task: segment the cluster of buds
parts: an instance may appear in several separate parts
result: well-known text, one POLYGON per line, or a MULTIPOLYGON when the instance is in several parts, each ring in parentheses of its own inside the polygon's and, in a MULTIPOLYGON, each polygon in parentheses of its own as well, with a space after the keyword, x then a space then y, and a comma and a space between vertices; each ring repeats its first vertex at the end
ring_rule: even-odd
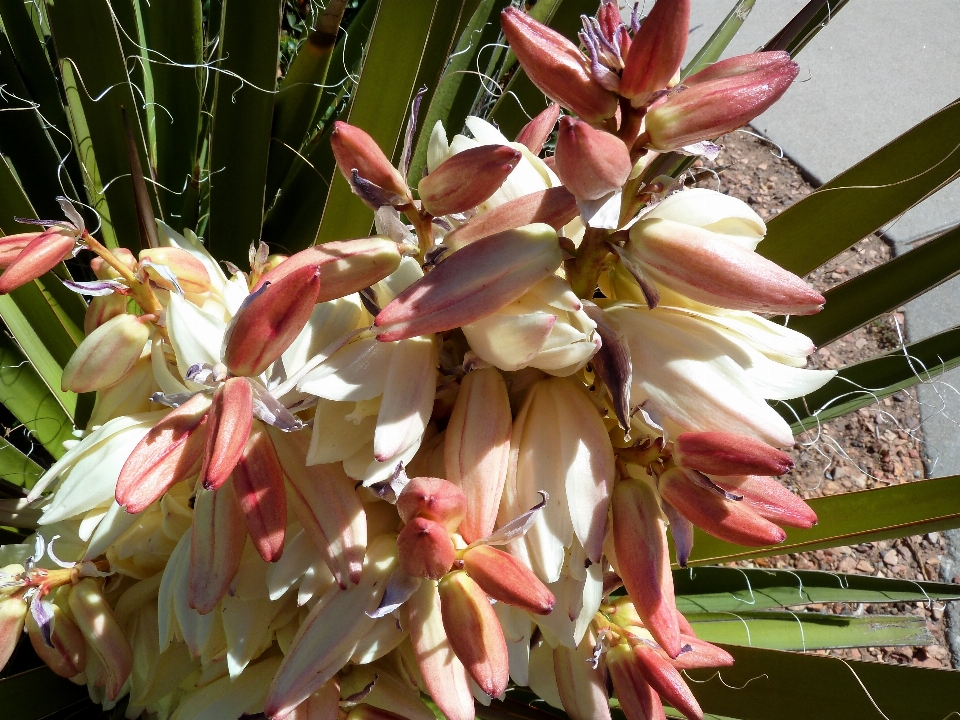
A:
POLYGON ((262 713, 272 720, 325 717, 353 720, 433 720, 423 692, 452 720, 471 720, 475 703, 502 697, 510 684, 526 685, 574 718, 610 718, 611 686, 629 720, 663 717, 662 700, 692 719, 703 715, 679 671, 731 664, 728 653, 701 640, 677 609, 666 533, 673 535, 679 567, 691 557, 694 527, 743 546, 777 544, 788 527, 810 527, 815 513, 775 479, 792 468, 790 428, 766 402, 805 395, 829 380, 833 373, 803 369, 813 343, 756 313, 816 313, 825 299, 804 282, 755 253, 766 229, 756 212, 734 198, 647 175, 655 153, 690 146, 745 123, 781 95, 797 72, 783 53, 760 53, 717 63, 679 82, 689 11, 688 0, 659 0, 646 19, 622 23, 615 1, 605 0, 580 34, 583 50, 513 7, 502 13, 503 30, 530 79, 554 101, 512 140, 478 117, 450 140, 441 122, 428 129, 426 174, 413 185, 408 151, 397 168, 364 130, 338 121, 330 139, 339 170, 375 215, 377 235, 314 246, 288 257, 251 247, 249 271, 220 266, 194 235, 159 224, 158 245, 133 252, 102 247, 67 203, 68 222, 42 222, 47 231, 0 239, 0 293, 32 281, 80 249, 91 251, 94 280, 65 284, 90 297, 83 341, 63 370, 63 390, 98 393, 89 425, 16 507, 0 500, 0 517, 36 528, 37 550, 8 545, 0 557, 0 667, 24 632, 53 671, 87 687, 106 708, 129 695, 127 715, 229 720, 262 713), (54 555, 42 539, 59 538, 54 555))

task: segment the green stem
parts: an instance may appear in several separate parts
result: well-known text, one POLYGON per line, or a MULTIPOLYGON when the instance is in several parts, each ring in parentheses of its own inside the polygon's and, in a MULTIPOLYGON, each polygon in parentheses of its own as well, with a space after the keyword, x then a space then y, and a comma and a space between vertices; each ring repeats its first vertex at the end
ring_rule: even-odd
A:
POLYGON ((566 266, 567 276, 575 293, 579 298, 586 299, 593 298, 599 276, 605 259, 610 251, 606 244, 611 234, 611 230, 588 227, 581 243, 576 257, 568 261, 566 266))

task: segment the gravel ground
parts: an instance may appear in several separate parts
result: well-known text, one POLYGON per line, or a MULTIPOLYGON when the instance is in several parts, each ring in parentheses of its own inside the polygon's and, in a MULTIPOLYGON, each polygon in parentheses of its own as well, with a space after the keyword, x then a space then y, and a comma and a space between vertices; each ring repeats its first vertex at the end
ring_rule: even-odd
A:
MULTIPOLYGON (((819 430, 801 434, 792 452, 797 467, 781 480, 807 499, 922 480, 922 431, 916 393, 909 389, 848 416, 825 423, 819 430)), ((724 150, 714 162, 704 164, 718 173, 718 177, 698 183, 746 201, 767 221, 814 190, 788 158, 781 158, 779 149, 760 138, 744 132, 734 132, 720 140, 724 150)), ((944 539, 938 532, 921 536, 779 556, 737 564, 743 566, 850 572, 881 577, 934 581, 940 580, 940 556, 945 553, 944 539)), ((811 612, 842 614, 911 614, 924 616, 936 644, 922 647, 864 648, 829 652, 842 657, 936 668, 951 667, 950 655, 944 640, 944 608, 942 604, 902 603, 894 604, 817 604, 794 608, 811 612)), ((816 351, 808 367, 835 369, 898 348, 905 318, 900 308, 816 351)), ((810 274, 807 279, 822 292, 890 259, 893 250, 873 234, 810 274)))

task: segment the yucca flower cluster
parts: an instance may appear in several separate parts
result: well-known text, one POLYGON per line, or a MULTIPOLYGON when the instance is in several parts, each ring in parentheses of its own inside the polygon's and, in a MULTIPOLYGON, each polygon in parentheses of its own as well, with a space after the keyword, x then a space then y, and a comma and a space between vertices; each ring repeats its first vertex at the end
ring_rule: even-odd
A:
POLYGON ((511 141, 479 117, 450 140, 441 124, 430 128, 427 172, 415 189, 362 129, 338 122, 331 136, 338 168, 376 215, 376 236, 317 245, 289 257, 252 247, 249 270, 221 267, 193 233, 159 225, 157 245, 135 253, 98 244, 67 202, 67 221, 43 221, 46 231, 2 239, 2 293, 35 279, 80 250, 92 251, 95 281, 69 284, 90 297, 83 341, 63 373, 63 390, 98 393, 90 425, 20 503, 5 509, 38 526, 34 541, 0 550, 0 666, 6 662, 24 629, 40 658, 108 708, 128 694, 127 717, 228 720, 262 712, 269 718, 433 718, 422 691, 452 720, 467 720, 515 682, 579 720, 608 718, 611 687, 629 720, 664 718, 661 699, 692 719, 703 716, 680 671, 731 664, 728 653, 699 639, 675 606, 667 543, 669 527, 680 567, 690 555, 694 527, 735 543, 761 545, 782 541, 782 526, 810 527, 814 512, 773 478, 790 470, 791 432, 766 401, 798 397, 823 385, 833 373, 803 369, 812 343, 762 315, 816 313, 824 299, 800 279, 756 254, 765 223, 743 202, 647 172, 659 152, 710 153, 712 139, 747 122, 780 96, 798 72, 785 53, 759 53, 717 63, 677 84, 690 10, 687 0, 659 0, 647 18, 624 25, 615 1, 605 0, 595 18, 584 18, 581 48, 512 7, 502 14, 503 30, 528 77, 555 102, 511 141), (554 155, 540 157, 559 120, 554 155))

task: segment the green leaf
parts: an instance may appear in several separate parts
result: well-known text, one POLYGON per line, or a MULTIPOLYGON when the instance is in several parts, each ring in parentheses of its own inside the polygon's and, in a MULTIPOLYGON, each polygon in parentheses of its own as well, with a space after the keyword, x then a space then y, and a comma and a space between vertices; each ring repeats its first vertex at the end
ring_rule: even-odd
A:
POLYGON ((757 248, 758 252, 796 274, 804 275, 884 225, 956 177, 960 171, 960 101, 956 101, 915 126, 893 141, 772 219, 768 224, 768 232, 757 248))
POLYGON ((775 36, 765 45, 760 50, 767 51, 783 50, 794 56, 802 50, 819 31, 831 21, 848 0, 814 0, 805 5, 801 11, 775 36))
POLYGON ((812 499, 806 502, 816 511, 820 524, 808 529, 786 528, 787 538, 782 544, 750 548, 723 541, 696 530, 694 546, 689 565, 695 566, 807 551, 921 534, 960 527, 960 475, 914 482, 906 484, 812 499))
POLYGON ((0 333, 0 401, 55 459, 64 454, 63 442, 72 439, 73 424, 62 406, 17 345, 4 333, 0 333))
POLYGON ((868 322, 879 315, 902 305, 954 276, 960 269, 960 225, 920 246, 827 291, 824 295, 826 302, 824 309, 815 315, 792 317, 790 327, 808 336, 817 345, 825 345, 868 322))
POLYGON ((4 439, 0 437, 0 477, 9 482, 25 488, 31 488, 43 473, 43 469, 31 459, 14 446, 4 439))
POLYGON ((737 0, 735 5, 714 32, 697 53, 681 71, 681 81, 688 76, 698 72, 718 60, 730 42, 739 30, 755 4, 756 0, 737 0))
POLYGON ((0 680, 0 705, 3 709, 4 720, 37 720, 76 704, 88 697, 85 685, 75 685, 68 680, 57 675, 45 665, 0 680))
MULTIPOLYGON (((116 236, 122 246, 136 248, 138 234, 132 187, 128 179, 129 167, 120 109, 124 107, 129 110, 142 164, 147 160, 138 110, 144 102, 135 96, 127 72, 125 57, 109 3, 105 0, 58 0, 46 6, 68 95, 76 143, 81 152, 80 159, 88 178, 87 187, 92 206, 105 196, 110 216, 104 215, 104 224, 112 227, 104 230, 104 237, 116 236), (85 129, 95 155, 95 167, 86 165, 90 155, 83 147, 89 140, 82 134, 85 129), (81 112, 85 128, 78 124, 78 116, 81 112)), ((136 35, 134 27, 127 27, 127 31, 136 35)))
MULTIPOLYGON (((388 157, 393 157, 402 143, 403 124, 415 89, 415 83, 428 45, 437 4, 423 0, 381 0, 347 121, 368 132, 388 157)), ((350 189, 349 185, 340 173, 334 173, 322 220, 317 235, 317 242, 368 236, 374 214, 350 189)))
POLYGON ((791 425, 791 430, 795 434, 874 403, 899 391, 922 382, 934 382, 939 376, 960 364, 960 326, 868 360, 844 368, 820 389, 803 397, 779 403, 774 407, 791 425))
POLYGON ((733 716, 746 720, 847 720, 945 720, 956 712, 960 695, 960 673, 920 668, 851 661, 771 650, 725 645, 724 649, 734 656, 735 664, 729 668, 686 671, 693 680, 689 685, 705 711, 733 716))
POLYGON ((684 613, 756 611, 768 608, 800 605, 814 603, 863 603, 908 602, 955 599, 960 598, 960 586, 954 584, 918 582, 906 580, 818 571, 707 567, 674 570, 673 576, 678 610, 684 613))
POLYGON ((279 56, 279 5, 257 0, 224 0, 221 24, 219 66, 221 71, 216 73, 215 101, 210 139, 210 204, 207 247, 215 257, 242 265, 246 264, 249 246, 260 238, 263 218, 265 185, 279 56))
POLYGON ((934 639, 927 629, 925 616, 908 614, 896 616, 865 615, 861 616, 823 614, 812 612, 790 612, 768 611, 763 612, 713 613, 692 614, 687 617, 700 639, 713 643, 728 643, 780 650, 812 651, 820 649, 900 645, 919 646, 933 643, 934 639))

